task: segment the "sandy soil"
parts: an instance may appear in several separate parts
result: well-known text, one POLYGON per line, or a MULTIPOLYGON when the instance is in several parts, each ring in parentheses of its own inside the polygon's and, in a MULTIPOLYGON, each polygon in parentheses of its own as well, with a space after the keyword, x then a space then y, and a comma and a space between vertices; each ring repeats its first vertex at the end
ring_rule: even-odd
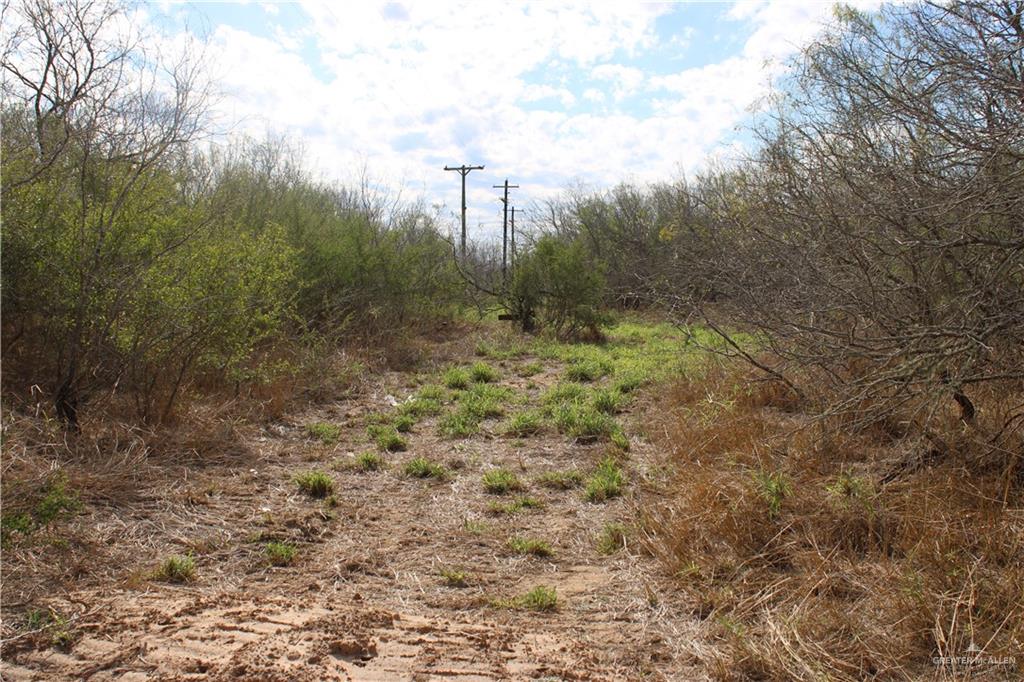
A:
MULTIPOLYGON (((535 477, 549 470, 591 470, 607 446, 575 444, 552 432, 520 440, 497 435, 498 420, 487 420, 483 433, 463 441, 440 438, 434 416, 416 424, 406 452, 387 454, 387 469, 368 473, 350 467, 355 455, 368 449, 365 414, 388 410, 392 399, 402 400, 414 391, 414 374, 388 372, 369 378, 357 395, 321 404, 268 425, 239 427, 240 444, 224 456, 200 462, 162 461, 156 456, 124 461, 137 473, 133 495, 103 502, 103 475, 96 473, 93 499, 76 521, 79 539, 55 561, 53 551, 15 549, 5 566, 3 680, 210 680, 225 679, 286 680, 700 679, 705 676, 683 652, 695 626, 692 615, 674 594, 655 561, 628 540, 626 548, 608 556, 597 551, 597 540, 605 523, 634 520, 635 495, 645 477, 656 474, 656 454, 642 436, 641 417, 655 395, 636 400, 620 418, 631 437, 627 495, 602 504, 588 503, 579 489, 555 490, 538 485, 535 477), (488 503, 513 499, 484 492, 481 474, 496 465, 515 470, 542 506, 507 515, 488 510, 488 503), (29 607, 51 609, 65 617, 74 636, 70 646, 54 646, 48 634, 27 632, 19 620, 29 607), (191 551, 196 556, 197 579, 183 584, 159 582, 148 575, 164 556, 191 551), (296 472, 316 467, 332 473, 336 486, 334 507, 301 493, 292 479, 296 472), (497 607, 496 601, 521 595, 538 584, 556 588, 559 605, 556 611, 539 612, 497 607), (445 481, 412 479, 402 474, 403 462, 420 454, 447 464, 454 476, 445 481), (555 548, 551 558, 523 557, 511 552, 506 542, 514 534, 544 538, 555 548), (299 547, 294 563, 281 567, 268 566, 262 546, 268 540, 286 541, 299 547), (304 425, 319 421, 343 425, 341 440, 330 447, 309 438, 304 425), (465 571, 465 587, 448 586, 441 569, 465 571)), ((533 402, 564 368, 556 361, 544 361, 544 372, 529 379, 516 376, 515 368, 538 359, 524 357, 495 363, 506 384, 533 402)), ((435 363, 475 361, 463 343, 440 348, 435 363)))

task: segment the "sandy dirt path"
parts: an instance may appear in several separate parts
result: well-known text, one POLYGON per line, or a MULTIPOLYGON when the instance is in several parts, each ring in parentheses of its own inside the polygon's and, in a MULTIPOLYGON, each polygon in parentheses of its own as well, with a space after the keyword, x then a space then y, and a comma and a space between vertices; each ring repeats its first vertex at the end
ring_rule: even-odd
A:
MULTIPOLYGON (((518 439, 498 434, 500 419, 487 420, 479 434, 463 440, 439 436, 436 415, 420 420, 409 435, 407 451, 385 454, 386 469, 366 472, 352 466, 356 454, 372 448, 366 433, 367 414, 386 412, 415 391, 415 375, 391 372, 376 377, 354 396, 317 406, 248 434, 244 455, 203 467, 164 463, 165 485, 127 508, 94 510, 88 519, 99 546, 131 537, 139 550, 118 560, 124 563, 119 580, 82 579, 80 586, 38 599, 68 618, 74 643, 60 648, 31 635, 6 639, 3 680, 310 680, 701 679, 680 652, 694 618, 678 603, 656 563, 627 536, 625 548, 607 554, 597 549, 605 524, 633 521, 634 492, 657 464, 654 450, 638 432, 640 417, 654 396, 640 397, 619 418, 631 436, 626 495, 598 504, 586 501, 580 488, 557 489, 539 484, 538 476, 551 471, 591 471, 609 446, 576 443, 554 432, 518 439), (197 578, 183 585, 157 581, 145 575, 164 555, 190 551, 196 556, 197 578), (297 472, 315 467, 330 472, 336 484, 333 505, 301 493, 293 479, 297 472), (483 472, 501 466, 518 474, 527 489, 513 495, 488 495, 481 482, 483 472), (551 612, 506 607, 538 584, 555 589, 559 607, 551 612), (420 455, 444 464, 452 473, 445 481, 404 476, 403 463, 420 455), (554 550, 549 558, 515 554, 507 542, 513 536, 543 538, 554 550), (298 547, 291 565, 275 567, 267 563, 263 543, 274 540, 298 547), (342 426, 340 440, 328 446, 309 437, 305 425, 324 421, 342 426), (526 494, 541 505, 506 514, 493 509, 526 494)), ((537 405, 544 390, 559 380, 564 364, 525 356, 493 363, 522 406, 537 405), (544 369, 529 378, 518 376, 523 365, 539 363, 544 369)), ((454 355, 444 360, 469 363, 480 358, 454 355)))

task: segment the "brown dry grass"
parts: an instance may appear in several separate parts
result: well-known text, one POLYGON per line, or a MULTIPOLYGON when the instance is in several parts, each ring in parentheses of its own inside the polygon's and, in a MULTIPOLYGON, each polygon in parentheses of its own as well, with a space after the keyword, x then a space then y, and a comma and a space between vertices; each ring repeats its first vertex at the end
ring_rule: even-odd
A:
POLYGON ((642 511, 647 547, 665 562, 692 599, 695 614, 702 619, 704 640, 693 647, 720 679, 1012 678, 1024 669, 1024 494, 1020 457, 1024 444, 1020 420, 1012 421, 1012 406, 1021 404, 1022 386, 1005 386, 974 395, 980 419, 973 429, 957 421, 955 404, 923 433, 901 415, 856 431, 835 422, 811 420, 779 386, 751 381, 741 370, 717 367, 697 380, 679 382, 668 394, 658 430, 669 457, 670 481, 649 490, 642 511), (937 456, 935 442, 943 443, 943 454, 937 456))

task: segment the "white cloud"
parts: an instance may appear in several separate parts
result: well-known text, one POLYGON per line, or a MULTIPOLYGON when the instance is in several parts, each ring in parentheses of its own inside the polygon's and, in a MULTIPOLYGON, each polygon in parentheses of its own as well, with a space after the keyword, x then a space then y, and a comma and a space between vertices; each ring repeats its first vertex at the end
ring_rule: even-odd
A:
MULTIPOLYGON (((469 175, 470 222, 498 212, 490 186, 506 176, 521 185, 520 199, 552 195, 576 177, 596 186, 613 184, 627 176, 643 181, 669 178, 680 168, 691 170, 719 145, 723 135, 745 116, 747 106, 764 93, 781 60, 814 34, 829 11, 827 5, 739 3, 728 11, 750 35, 739 52, 717 63, 673 72, 639 68, 629 57, 643 57, 657 46, 655 19, 675 6, 665 4, 591 3, 573 5, 417 2, 330 4, 307 1, 300 4, 310 17, 309 26, 268 39, 226 26, 215 27, 208 62, 224 93, 221 110, 224 120, 242 120, 241 129, 258 134, 267 127, 303 138, 312 160, 327 177, 348 178, 365 162, 373 174, 426 191, 428 203, 441 199, 453 210, 459 205, 458 182, 440 168, 447 163, 484 163, 487 171, 469 175), (649 97, 650 115, 623 107, 642 93, 649 97), (317 64, 306 63, 309 39, 318 47, 317 64), (765 59, 777 64, 765 71, 765 59)), ((676 34, 680 45, 693 39, 692 27, 676 34)))

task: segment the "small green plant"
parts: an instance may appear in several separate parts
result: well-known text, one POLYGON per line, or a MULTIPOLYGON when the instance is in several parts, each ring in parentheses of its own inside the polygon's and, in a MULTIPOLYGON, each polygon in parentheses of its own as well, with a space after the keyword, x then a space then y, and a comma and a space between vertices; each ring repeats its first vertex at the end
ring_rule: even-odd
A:
POLYGON ((385 451, 392 452, 397 452, 406 450, 408 445, 406 440, 399 434, 395 427, 382 425, 372 425, 367 428, 367 433, 376 443, 379 448, 385 451))
POLYGON ((76 634, 71 627, 70 621, 67 618, 56 612, 51 612, 50 637, 52 645, 59 648, 69 648, 76 638, 76 634))
POLYGON ((615 430, 610 436, 610 442, 616 447, 624 452, 628 452, 630 449, 630 444, 629 439, 622 430, 615 430))
POLYGON ((640 371, 633 371, 624 373, 616 377, 612 389, 622 394, 628 394, 633 392, 642 386, 647 382, 647 378, 640 371))
POLYGON ((530 555, 540 557, 550 557, 555 553, 550 544, 546 541, 534 538, 528 538, 517 536, 509 539, 508 544, 509 548, 516 554, 530 555))
POLYGON ((624 481, 622 471, 613 457, 606 457, 599 464, 586 483, 585 497, 589 502, 601 502, 621 495, 624 481))
POLYGON ((469 372, 460 368, 450 368, 443 374, 442 381, 447 388, 455 390, 463 390, 468 388, 471 383, 471 378, 469 372))
POLYGON ((408 461, 403 468, 406 475, 417 478, 427 478, 446 479, 450 474, 448 470, 443 466, 435 463, 421 456, 418 456, 408 461))
POLYGON ((189 582, 195 579, 196 573, 195 559, 190 555, 175 555, 165 559, 155 573, 155 578, 171 582, 180 583, 189 582))
POLYGON ((565 490, 578 487, 583 483, 584 477, 582 473, 576 470, 567 470, 563 471, 554 471, 546 472, 537 478, 537 482, 544 487, 565 490))
POLYGON ((544 420, 543 416, 540 412, 533 410, 516 413, 504 424, 502 431, 507 435, 521 437, 526 437, 540 433, 544 427, 544 420))
POLYGON ((863 507, 869 510, 873 508, 872 501, 875 495, 875 488, 870 480, 844 472, 838 475, 832 484, 826 486, 826 490, 832 495, 837 504, 841 507, 847 508, 854 505, 863 507))
POLYGON ((404 413, 395 417, 392 423, 393 426, 396 431, 402 433, 408 433, 412 431, 416 421, 415 417, 412 414, 404 413))
POLYGON ((489 493, 494 494, 504 494, 508 492, 522 490, 524 486, 518 478, 515 473, 503 468, 496 468, 485 472, 482 478, 485 490, 489 493))
POLYGON ((478 383, 493 383, 498 381, 500 377, 497 371, 485 362, 476 362, 469 368, 469 374, 472 381, 478 383))
POLYGON ((341 428, 335 424, 323 422, 317 422, 306 425, 306 429, 307 433, 310 437, 320 441, 325 444, 330 445, 337 443, 341 435, 341 428))
POLYGON ((533 497, 525 496, 509 502, 503 503, 495 501, 488 504, 488 511, 493 514, 506 514, 504 515, 514 514, 525 509, 530 509, 542 507, 542 503, 533 497))
POLYGON ((445 585, 449 587, 460 588, 467 587, 469 583, 469 575, 465 571, 448 568, 442 568, 439 573, 445 585))
POLYGON ((355 460, 355 466, 362 471, 377 471, 384 468, 385 462, 382 456, 372 451, 367 451, 359 454, 355 460))
POLYGON ((295 475, 294 479, 300 490, 310 496, 316 498, 325 498, 334 491, 334 481, 329 475, 322 471, 318 470, 312 470, 295 475))
POLYGON ((557 609, 558 605, 558 598, 555 588, 542 585, 538 585, 520 597, 516 601, 516 606, 523 609, 537 611, 552 611, 557 609))
POLYGON ((610 555, 624 548, 626 544, 627 529, 622 523, 609 523, 604 526, 598 539, 597 546, 598 551, 602 554, 610 555))
POLYGON ((792 493, 791 485, 785 474, 778 472, 774 473, 761 469, 753 473, 753 477, 756 489, 763 500, 767 503, 770 517, 774 517, 780 512, 782 501, 792 493))
POLYGON ((265 544, 264 548, 267 559, 270 564, 277 566, 284 566, 292 563, 296 555, 297 550, 295 546, 287 543, 273 541, 265 544))

